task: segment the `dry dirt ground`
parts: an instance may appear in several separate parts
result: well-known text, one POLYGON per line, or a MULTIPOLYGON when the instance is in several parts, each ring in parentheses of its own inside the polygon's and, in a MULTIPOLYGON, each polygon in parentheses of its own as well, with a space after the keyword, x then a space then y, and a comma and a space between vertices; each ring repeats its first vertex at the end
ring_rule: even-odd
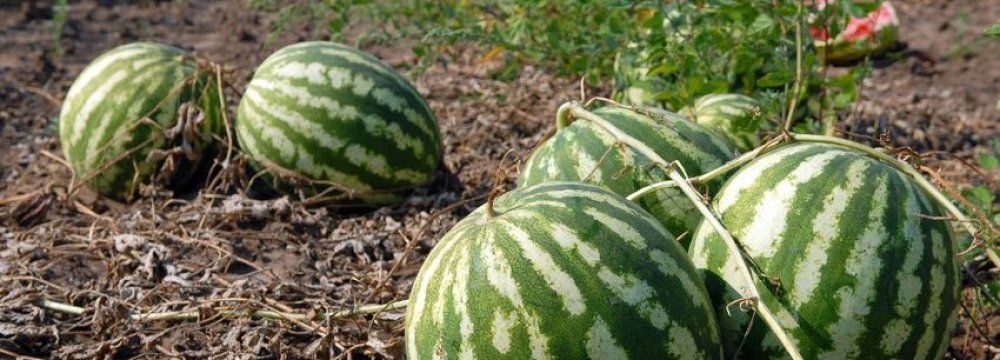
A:
MULTIPOLYGON (((552 129, 557 105, 579 96, 574 79, 558 79, 530 67, 512 83, 490 80, 474 52, 465 51, 413 80, 438 115, 445 143, 445 167, 435 183, 419 191, 404 205, 379 209, 307 207, 293 198, 252 199, 239 191, 182 191, 174 195, 161 189, 146 189, 144 199, 127 205, 102 199, 82 188, 69 197, 71 174, 62 163, 53 125, 62 98, 76 75, 98 54, 117 45, 144 39, 176 45, 231 68, 229 103, 233 105, 257 63, 284 44, 327 36, 326 29, 297 25, 268 42, 272 13, 250 11, 241 0, 176 2, 143 1, 132 5, 105 0, 72 3, 61 41, 63 55, 53 55, 52 13, 42 1, 10 5, 0 0, 0 359, 15 354, 44 358, 217 357, 254 358, 400 358, 403 309, 325 320, 280 321, 228 315, 220 310, 245 311, 260 309, 315 314, 405 299, 423 258, 447 229, 482 202, 500 168, 510 168, 514 158, 526 153, 552 129), (194 310, 195 321, 130 321, 129 314, 194 310), (63 314, 35 306, 41 298, 87 308, 83 315, 63 314), (500 160, 511 150, 505 166, 500 160)), ((952 179, 964 183, 984 181, 965 171, 953 157, 968 159, 1000 131, 995 103, 1000 96, 1000 42, 977 41, 980 30, 1000 17, 1000 3, 978 0, 897 2, 910 50, 899 60, 881 63, 867 81, 856 113, 843 116, 841 129, 866 136, 889 131, 896 145, 953 154, 935 156, 952 179)), ((979 359, 1000 353, 985 345, 995 340, 998 316, 987 312, 975 332, 967 315, 955 335, 950 357, 979 359)), ((414 62, 413 57, 393 49, 369 48, 396 67, 414 62)))

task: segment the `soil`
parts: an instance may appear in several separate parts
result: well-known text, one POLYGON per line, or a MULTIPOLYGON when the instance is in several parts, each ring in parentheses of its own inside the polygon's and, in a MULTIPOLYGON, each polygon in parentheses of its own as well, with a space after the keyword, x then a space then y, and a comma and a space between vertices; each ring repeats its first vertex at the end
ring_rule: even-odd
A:
MULTIPOLYGON (((0 358, 17 354, 41 358, 218 357, 251 358, 401 358, 403 309, 324 320, 283 321, 236 316, 219 311, 281 310, 308 315, 405 299, 423 258, 446 230, 481 203, 497 182, 509 188, 517 175, 517 162, 553 129, 555 111, 562 102, 580 97, 576 79, 561 79, 529 66, 514 81, 500 82, 488 77, 489 67, 473 49, 458 51, 446 64, 436 64, 413 81, 437 114, 445 144, 444 170, 433 184, 418 190, 404 205, 375 209, 308 206, 294 197, 254 199, 239 191, 171 191, 146 187, 143 198, 131 204, 117 203, 71 185, 72 175, 63 163, 53 124, 63 97, 75 76, 97 55, 117 45, 142 40, 163 42, 194 51, 197 55, 226 66, 233 89, 227 92, 232 110, 256 63, 281 46, 302 40, 328 38, 328 30, 299 23, 275 36, 269 32, 275 13, 248 9, 244 0, 120 2, 105 0, 71 3, 60 41, 61 55, 54 50, 53 11, 44 2, 0 3, 0 94, 0 320, 0 358), (168 311, 196 311, 196 321, 134 321, 129 314, 168 311), (39 308, 40 298, 87 308, 82 316, 39 308)), ((1000 5, 978 0, 896 1, 908 48, 898 60, 880 61, 866 82, 856 112, 842 115, 840 129, 865 142, 883 132, 891 134, 893 145, 933 154, 927 159, 959 185, 986 181, 962 164, 1000 134, 1000 112, 996 111, 1000 81, 1000 41, 982 41, 978 34, 1000 17, 1000 5)), ((995 313, 978 314, 982 331, 974 330, 966 309, 948 357, 965 359, 997 356, 995 313)), ((416 61, 409 52, 385 46, 366 48, 396 67, 404 68, 416 61)))

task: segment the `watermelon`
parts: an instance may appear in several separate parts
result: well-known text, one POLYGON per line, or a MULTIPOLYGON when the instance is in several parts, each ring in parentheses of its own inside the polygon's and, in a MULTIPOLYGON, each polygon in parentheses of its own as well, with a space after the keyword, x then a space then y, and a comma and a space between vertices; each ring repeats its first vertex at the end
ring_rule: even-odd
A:
POLYGON ((221 107, 215 81, 208 69, 200 69, 192 55, 178 48, 156 43, 141 42, 121 46, 104 53, 89 64, 73 83, 64 100, 59 119, 59 136, 65 157, 72 167, 77 180, 85 180, 90 187, 102 194, 118 199, 129 200, 133 198, 140 184, 161 177, 167 185, 180 186, 189 181, 212 147, 212 135, 222 130, 221 107), (167 158, 172 160, 171 173, 161 171, 167 158))
MULTIPOLYGON (((736 173, 721 189, 714 203, 725 224, 766 277, 761 296, 806 359, 941 359, 946 349, 956 320, 960 286, 955 240, 948 222, 935 218, 946 214, 918 186, 912 178, 884 162, 842 146, 816 143, 800 143, 780 148, 758 158, 736 173)), ((749 315, 734 310, 727 316, 726 305, 739 298, 746 285, 737 272, 736 260, 713 229, 704 222, 698 229, 690 249, 693 262, 701 270, 717 312, 725 346, 730 357, 743 341, 742 358, 774 358, 786 353, 768 327, 758 322, 744 341, 749 315)))
MULTIPOLYGON (((757 134, 762 125, 763 119, 762 111, 758 101, 748 96, 737 94, 709 94, 698 99, 689 111, 695 122, 725 136, 741 150, 745 151, 754 148, 760 144, 760 139, 757 134)), ((680 112, 684 115, 689 113, 685 111, 680 112)))
POLYGON ((720 359, 722 352, 712 307, 698 274, 684 251, 656 219, 625 198, 593 185, 564 182, 552 182, 515 190, 496 199, 492 217, 484 205, 454 226, 437 244, 424 263, 414 283, 405 320, 406 351, 408 359, 665 359, 720 359))
MULTIPOLYGON (((525 165, 520 181, 522 187, 550 181, 582 181, 604 187, 624 197, 645 186, 669 179, 663 169, 655 166, 648 158, 627 145, 617 145, 618 141, 599 127, 588 121, 579 120, 561 129, 534 152, 525 165)), ((689 176, 696 176, 721 165, 735 157, 735 151, 724 138, 675 114, 651 108, 630 109, 617 106, 610 106, 595 110, 594 114, 606 119, 627 134, 649 146, 666 161, 679 161, 689 176)), ((661 221, 668 231, 679 236, 694 229, 700 220, 700 216, 688 198, 676 189, 666 189, 638 198, 638 203, 661 221)), ((721 181, 708 182, 707 190, 712 194, 721 185, 721 181)), ((690 236, 681 238, 686 245, 690 236)))
POLYGON ((401 76, 373 56, 351 47, 331 42, 316 41, 293 44, 274 53, 260 65, 249 84, 239 105, 236 130, 240 146, 258 168, 269 171, 275 189, 302 190, 313 193, 333 189, 345 195, 345 200, 376 204, 387 204, 401 201, 401 191, 426 183, 433 178, 442 156, 442 144, 435 116, 419 93, 401 76))

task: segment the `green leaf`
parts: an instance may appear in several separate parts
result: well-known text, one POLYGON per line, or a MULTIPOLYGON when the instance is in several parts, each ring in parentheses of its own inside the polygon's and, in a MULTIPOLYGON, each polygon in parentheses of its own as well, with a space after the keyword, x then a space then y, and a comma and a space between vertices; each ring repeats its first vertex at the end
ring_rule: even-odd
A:
POLYGON ((791 71, 785 70, 781 70, 769 73, 757 80, 757 86, 766 88, 769 87, 778 87, 783 86, 791 81, 793 77, 791 71))
POLYGON ((984 34, 988 36, 996 37, 1000 37, 1000 21, 996 23, 984 30, 984 34))
POLYGON ((980 289, 986 292, 995 300, 1000 299, 1000 281, 995 280, 987 283, 985 287, 980 289))
POLYGON ((983 152, 979 154, 979 160, 980 164, 983 168, 987 170, 991 170, 996 169, 1000 162, 997 157, 993 154, 988 152, 983 152))
POLYGON ((666 76, 674 73, 680 69, 673 63, 663 63, 652 68, 647 72, 646 76, 650 77, 657 76, 666 76))
POLYGON ((979 208, 988 211, 992 206, 992 204, 995 199, 995 195, 984 186, 974 186, 976 187, 967 188, 962 190, 962 195, 979 208))
POLYGON ((753 33, 763 33, 769 31, 774 27, 775 23, 771 17, 766 14, 760 14, 754 21, 749 30, 753 33))

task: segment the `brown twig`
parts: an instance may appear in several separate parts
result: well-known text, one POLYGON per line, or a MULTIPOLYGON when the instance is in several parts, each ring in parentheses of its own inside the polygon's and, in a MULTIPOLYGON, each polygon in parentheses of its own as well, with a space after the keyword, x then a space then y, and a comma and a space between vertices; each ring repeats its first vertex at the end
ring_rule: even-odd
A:
POLYGON ((10 356, 16 360, 43 360, 43 359, 35 357, 24 355, 18 354, 0 347, 0 354, 4 354, 5 355, 10 356))

